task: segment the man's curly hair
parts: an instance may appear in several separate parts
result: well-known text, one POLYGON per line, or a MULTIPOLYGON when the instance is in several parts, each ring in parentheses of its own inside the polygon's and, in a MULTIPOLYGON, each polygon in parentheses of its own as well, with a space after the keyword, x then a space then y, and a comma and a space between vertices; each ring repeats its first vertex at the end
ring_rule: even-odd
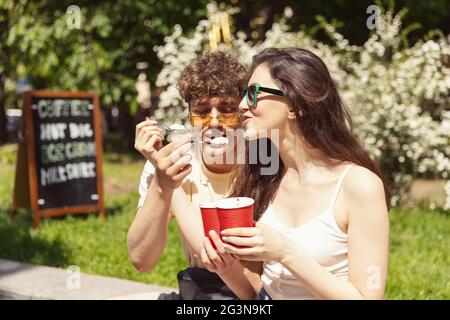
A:
POLYGON ((177 85, 180 94, 188 104, 194 98, 205 96, 217 96, 221 95, 238 96, 242 96, 245 89, 247 73, 245 68, 235 57, 223 52, 210 52, 201 56, 185 68, 181 75, 177 85))

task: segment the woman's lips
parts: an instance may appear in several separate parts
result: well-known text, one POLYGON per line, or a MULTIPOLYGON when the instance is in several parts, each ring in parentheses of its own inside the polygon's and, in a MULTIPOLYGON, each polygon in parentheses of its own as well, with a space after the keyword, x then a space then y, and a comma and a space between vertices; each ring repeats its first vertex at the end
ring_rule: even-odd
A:
POLYGON ((248 117, 244 116, 243 119, 242 124, 245 125, 252 119, 252 117, 248 117))

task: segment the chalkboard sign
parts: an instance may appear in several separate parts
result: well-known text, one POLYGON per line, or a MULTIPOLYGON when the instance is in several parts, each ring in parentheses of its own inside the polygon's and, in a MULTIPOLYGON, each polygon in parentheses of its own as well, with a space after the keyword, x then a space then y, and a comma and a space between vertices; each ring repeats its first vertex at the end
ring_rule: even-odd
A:
POLYGON ((100 125, 98 96, 92 93, 73 92, 32 91, 25 93, 21 130, 23 138, 19 146, 19 152, 16 169, 16 181, 13 204, 13 210, 30 205, 33 210, 34 223, 35 227, 39 227, 41 217, 48 217, 68 214, 98 211, 105 218, 103 203, 101 130, 100 125), (22 171, 26 168, 27 172, 22 171))

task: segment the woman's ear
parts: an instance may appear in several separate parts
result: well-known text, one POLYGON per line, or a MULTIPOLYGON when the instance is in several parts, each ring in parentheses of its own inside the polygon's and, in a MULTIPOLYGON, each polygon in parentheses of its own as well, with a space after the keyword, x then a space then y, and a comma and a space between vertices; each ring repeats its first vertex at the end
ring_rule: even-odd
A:
MULTIPOLYGON (((296 120, 296 116, 295 115, 296 111, 292 109, 291 108, 288 112, 288 119, 291 120, 296 120)), ((300 117, 303 115, 302 111, 300 110, 299 109, 298 113, 300 117)))
POLYGON ((288 119, 290 120, 294 120, 296 119, 295 115, 295 111, 293 109, 289 109, 288 112, 288 119))

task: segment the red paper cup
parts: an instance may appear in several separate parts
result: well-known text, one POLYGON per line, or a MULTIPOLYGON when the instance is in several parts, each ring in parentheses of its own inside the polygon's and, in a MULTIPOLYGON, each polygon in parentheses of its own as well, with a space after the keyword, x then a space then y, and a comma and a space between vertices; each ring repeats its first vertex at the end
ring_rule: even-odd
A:
POLYGON ((210 237, 209 232, 210 230, 214 230, 220 238, 220 224, 219 220, 215 203, 204 203, 199 206, 201 211, 204 233, 205 236, 208 237, 214 247, 215 247, 213 242, 211 238, 210 237))
POLYGON ((220 229, 222 230, 241 227, 253 227, 253 207, 254 201, 252 198, 244 197, 234 197, 232 198, 228 198, 217 201, 216 204, 220 225, 220 229))

